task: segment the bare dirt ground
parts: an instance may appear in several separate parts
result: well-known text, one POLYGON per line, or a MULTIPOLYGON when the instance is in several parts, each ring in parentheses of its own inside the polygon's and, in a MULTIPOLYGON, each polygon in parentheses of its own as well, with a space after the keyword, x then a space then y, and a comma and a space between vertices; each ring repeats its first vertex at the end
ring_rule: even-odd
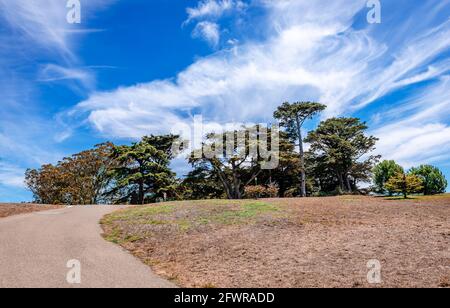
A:
POLYGON ((0 203, 0 218, 33 212, 42 211, 61 208, 61 206, 51 205, 47 205, 25 204, 18 204, 4 203, 0 203))
POLYGON ((277 199, 254 201, 206 201, 173 203, 130 209, 113 213, 102 220, 106 239, 121 245, 152 267, 155 272, 185 287, 450 287, 450 195, 431 197, 424 197, 413 200, 388 200, 381 198, 348 196, 328 198, 290 199, 277 199), (374 259, 381 261, 382 284, 372 285, 367 282, 367 262, 374 259))

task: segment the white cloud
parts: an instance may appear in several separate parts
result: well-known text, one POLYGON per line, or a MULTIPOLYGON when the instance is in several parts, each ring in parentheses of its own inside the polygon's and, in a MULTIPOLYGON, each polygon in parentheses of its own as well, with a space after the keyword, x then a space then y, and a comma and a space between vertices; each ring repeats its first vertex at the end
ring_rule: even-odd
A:
POLYGON ((407 168, 420 164, 442 162, 448 161, 448 154, 450 151, 450 126, 448 122, 450 118, 450 76, 445 76, 435 85, 426 89, 426 91, 412 98, 389 111, 379 114, 378 117, 384 118, 387 123, 372 132, 376 136, 380 138, 377 147, 377 152, 381 154, 387 159, 392 159, 396 160, 407 168))
POLYGON ((25 187, 24 180, 24 176, 25 170, 22 169, 16 166, 15 166, 1 162, 0 163, 0 185, 4 185, 10 187, 19 188, 23 188, 25 187))
POLYGON ((208 42, 211 46, 216 47, 217 47, 220 41, 220 28, 218 24, 210 22, 205 21, 197 24, 193 32, 193 36, 201 38, 208 42))
MULTIPOLYGON (((0 18, 7 22, 12 29, 19 30, 23 35, 22 40, 23 44, 30 40, 39 47, 57 51, 65 57, 75 57, 72 48, 73 34, 88 33, 99 30, 84 28, 77 24, 72 25, 68 23, 66 18, 68 11, 66 7, 67 0, 0 0, 0 18)), ((114 0, 92 0, 88 2, 83 2, 82 9, 83 16, 87 15, 93 10, 104 7, 114 0)))
POLYGON ((246 4, 239 0, 203 0, 198 3, 197 7, 193 8, 187 8, 188 18, 187 22, 197 19, 212 18, 218 18, 224 15, 225 13, 237 10, 241 10, 245 8, 246 4))
POLYGON ((65 4, 58 0, 31 1, 23 0, 0 0, 0 13, 10 26, 21 31, 25 35, 24 40, 31 40, 39 46, 47 48, 55 48, 66 54, 72 54, 69 47, 66 34, 60 30, 67 28, 66 13, 65 4))
POLYGON ((203 0, 198 3, 197 7, 191 8, 193 7, 187 8, 188 19, 183 23, 185 25, 196 19, 197 23, 192 33, 193 37, 201 38, 208 42, 211 46, 215 48, 219 45, 221 37, 221 28, 217 21, 225 15, 233 13, 242 13, 249 6, 240 0, 203 0))
MULTIPOLYGON (((4 159, 0 164, 0 199, 16 198, 15 194, 23 195, 24 170, 28 167, 36 167, 45 163, 55 163, 67 154, 57 142, 62 142, 70 135, 71 129, 49 116, 49 109, 55 110, 53 105, 50 109, 48 104, 58 104, 60 101, 47 101, 43 104, 39 99, 41 92, 37 89, 40 84, 36 82, 36 76, 40 81, 51 82, 60 81, 73 89, 74 81, 81 84, 83 91, 90 90, 95 86, 95 77, 92 72, 96 67, 85 68, 78 57, 76 51, 79 39, 86 35, 99 32, 99 29, 90 29, 84 22, 80 25, 69 25, 66 20, 67 10, 65 0, 0 0, 0 91, 2 95, 0 101, 0 159, 4 159), (42 68, 35 63, 51 57, 53 63, 42 68)), ((87 21, 92 13, 106 6, 116 0, 91 0, 82 2, 82 14, 87 21)))
MULTIPOLYGON (((64 141, 70 134, 71 129, 49 116, 49 104, 59 104, 59 101, 47 101, 43 104, 39 101, 40 93, 37 88, 40 84, 36 82, 36 78, 42 82, 62 82, 73 89, 74 81, 81 84, 83 91, 94 89, 95 83, 94 68, 85 68, 81 63, 76 54, 77 41, 83 34, 94 33, 100 30, 87 28, 87 24, 75 25, 68 24, 66 18, 68 10, 66 6, 67 1, 61 0, 0 0, 0 69, 0 90, 2 97, 0 104, 0 158, 8 158, 18 166, 34 166, 50 162, 54 162, 62 157, 63 153, 55 143, 64 141), (52 58, 53 63, 42 67, 35 63, 44 59, 52 58)), ((92 12, 103 8, 115 0, 91 0, 82 4, 82 15, 87 18, 92 12)))
MULTIPOLYGON (((408 27, 404 26, 400 17, 404 12, 397 12, 398 28, 404 31, 403 35, 391 40, 384 39, 392 29, 386 26, 382 37, 377 29, 367 25, 357 30, 352 27, 356 15, 366 8, 366 1, 334 1, 324 5, 313 1, 299 0, 286 0, 280 1, 258 0, 267 11, 261 32, 266 38, 260 41, 249 40, 236 44, 231 50, 222 50, 210 56, 198 60, 173 79, 152 81, 131 87, 123 87, 113 91, 96 93, 76 107, 76 112, 85 112, 90 122, 101 132, 107 135, 136 138, 145 134, 168 131, 177 123, 191 121, 192 114, 201 113, 207 122, 226 123, 232 121, 272 121, 273 110, 283 101, 316 100, 329 105, 325 117, 348 114, 362 109, 396 89, 441 76, 448 70, 448 60, 439 56, 450 47, 450 23, 446 20, 437 23, 433 17, 437 12, 431 11, 419 26, 406 21, 408 27)), ((414 101, 404 102, 404 106, 395 106, 412 109, 405 117, 423 117, 413 136, 398 133, 397 140, 381 142, 379 148, 389 155, 397 151, 398 146, 410 141, 415 144, 428 136, 446 141, 436 134, 436 129, 446 132, 446 122, 432 120, 429 116, 442 108, 438 99, 422 101, 417 96, 414 101), (421 107, 412 107, 415 103, 421 107)), ((410 128, 414 125, 404 122, 402 127, 395 118, 391 124, 387 119, 382 122, 386 128, 377 130, 377 135, 389 140, 390 132, 410 128)), ((428 3, 412 7, 411 17, 419 18, 428 3)), ((396 157, 407 162, 408 158, 403 153, 413 152, 405 145, 404 150, 398 152, 396 157)), ((448 83, 443 83, 443 89, 448 91, 448 83)), ((438 157, 440 153, 430 152, 431 156, 438 157)), ((430 147, 436 146, 430 141, 430 147)))
POLYGON ((93 88, 95 81, 95 79, 92 72, 86 69, 78 68, 68 68, 53 64, 46 64, 41 70, 39 74, 39 81, 46 82, 65 81, 70 80, 74 80, 79 82, 87 88, 93 88))
POLYGON ((444 161, 448 161, 448 154, 450 151, 450 127, 441 123, 434 124, 418 125, 390 125, 379 131, 375 134, 381 138, 378 144, 378 152, 383 154, 384 158, 395 160, 407 168, 425 163, 434 163, 444 161))

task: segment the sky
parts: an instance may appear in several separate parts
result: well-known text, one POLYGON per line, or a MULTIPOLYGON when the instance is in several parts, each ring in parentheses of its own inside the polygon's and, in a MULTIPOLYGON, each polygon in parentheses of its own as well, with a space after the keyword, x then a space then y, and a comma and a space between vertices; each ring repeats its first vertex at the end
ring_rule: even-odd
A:
MULTIPOLYGON (((397 161, 406 168, 426 163, 438 166, 450 177, 450 0, 381 0, 380 23, 369 23, 367 16, 373 16, 373 0, 200 0, 81 0, 81 23, 68 23, 68 0, 0 0, 0 202, 31 201, 32 197, 23 184, 25 170, 56 162, 62 158, 108 140, 120 144, 127 144, 149 134, 167 133, 191 123, 196 115, 201 115, 207 125, 234 123, 271 123, 273 112, 283 101, 317 101, 329 106, 320 119, 309 122, 305 130, 313 129, 317 121, 336 116, 353 116, 362 118, 369 126, 369 133, 379 138, 376 153, 397 161)), ((187 165, 181 158, 172 163, 179 176, 187 172, 187 165)))

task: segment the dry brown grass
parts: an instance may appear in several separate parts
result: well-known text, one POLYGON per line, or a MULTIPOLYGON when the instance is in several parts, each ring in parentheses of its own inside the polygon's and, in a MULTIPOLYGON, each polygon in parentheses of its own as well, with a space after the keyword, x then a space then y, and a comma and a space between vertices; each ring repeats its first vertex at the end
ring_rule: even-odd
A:
POLYGON ((184 287, 387 287, 447 287, 450 274, 450 196, 445 196, 407 200, 387 200, 379 198, 347 196, 330 198, 286 199, 274 199, 258 201, 215 201, 183 202, 129 209, 113 213, 103 220, 106 238, 120 244, 141 259, 159 274, 174 281, 184 287), (382 285, 369 285, 367 281, 367 262, 372 259, 378 259, 382 265, 382 285))
POLYGON ((61 206, 51 205, 47 205, 25 204, 20 204, 4 203, 0 203, 0 218, 33 212, 49 210, 54 209, 61 208, 61 206))

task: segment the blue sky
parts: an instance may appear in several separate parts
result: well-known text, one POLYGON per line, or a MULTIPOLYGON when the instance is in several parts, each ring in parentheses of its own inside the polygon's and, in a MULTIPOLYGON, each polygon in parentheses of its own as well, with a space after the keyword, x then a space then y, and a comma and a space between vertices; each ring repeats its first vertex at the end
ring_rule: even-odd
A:
MULTIPOLYGON (((167 133, 182 123, 190 124, 194 115, 200 114, 209 125, 233 122, 271 122, 272 111, 283 101, 316 100, 329 106, 322 119, 333 116, 359 116, 369 123, 371 133, 381 138, 376 151, 388 159, 395 159, 406 167, 427 163, 440 166, 450 180, 450 35, 450 0, 429 0, 423 1, 381 0, 382 15, 381 24, 368 24, 366 16, 369 11, 366 0, 311 1, 307 0, 81 0, 82 24, 67 24, 67 0, 0 0, 0 180, 0 201, 28 201, 32 198, 23 186, 23 173, 28 168, 35 168, 45 163, 54 163, 63 157, 108 140, 120 143, 127 143, 149 133, 167 133)), ((187 168, 181 159, 173 162, 180 176, 187 168)))

